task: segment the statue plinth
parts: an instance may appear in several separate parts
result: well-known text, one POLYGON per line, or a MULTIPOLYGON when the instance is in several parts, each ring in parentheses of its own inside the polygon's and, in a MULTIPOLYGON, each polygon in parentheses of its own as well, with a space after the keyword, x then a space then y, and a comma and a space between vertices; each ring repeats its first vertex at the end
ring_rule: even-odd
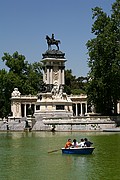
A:
POLYGON ((56 116, 62 116, 67 117, 73 114, 72 107, 72 101, 68 98, 67 94, 63 92, 64 87, 65 83, 65 76, 64 78, 65 70, 65 62, 67 61, 65 57, 65 53, 59 50, 59 46, 58 45, 60 42, 60 40, 55 40, 54 38, 54 34, 52 34, 52 38, 49 38, 49 36, 46 36, 48 46, 48 50, 44 53, 42 55, 43 57, 41 61, 43 65, 43 81, 45 85, 44 90, 45 90, 43 94, 43 92, 38 94, 38 97, 37 104, 39 108, 35 111, 35 117, 36 115, 39 120, 43 115, 44 117, 47 116, 52 117, 53 115, 56 116), (56 45, 57 47, 57 49, 52 49, 51 45, 56 45))
POLYGON ((44 53, 42 55, 44 60, 44 58, 52 58, 61 59, 65 59, 65 53, 62 52, 58 50, 52 49, 54 50, 48 50, 44 53))

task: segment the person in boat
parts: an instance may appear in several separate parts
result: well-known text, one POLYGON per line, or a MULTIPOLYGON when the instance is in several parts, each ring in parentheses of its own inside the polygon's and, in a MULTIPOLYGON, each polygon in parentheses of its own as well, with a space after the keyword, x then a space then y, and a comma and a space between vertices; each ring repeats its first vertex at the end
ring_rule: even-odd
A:
POLYGON ((78 145, 78 143, 76 139, 73 139, 72 146, 73 147, 77 147, 78 145))
POLYGON ((68 140, 65 145, 65 148, 71 147, 72 146, 71 139, 68 139, 68 140))
POLYGON ((85 146, 85 142, 83 138, 82 138, 79 144, 78 145, 78 146, 83 147, 85 146))
POLYGON ((93 143, 91 142, 86 138, 83 140, 85 141, 84 144, 86 147, 90 147, 93 143))

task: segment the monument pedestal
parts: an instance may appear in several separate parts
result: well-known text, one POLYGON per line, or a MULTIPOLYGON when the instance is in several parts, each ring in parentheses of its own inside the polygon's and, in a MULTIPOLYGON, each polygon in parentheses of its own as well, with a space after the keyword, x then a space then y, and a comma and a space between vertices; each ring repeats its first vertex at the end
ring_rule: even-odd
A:
POLYGON ((49 38, 47 35, 46 37, 48 45, 48 49, 45 53, 41 54, 43 55, 43 58, 41 62, 43 63, 43 80, 45 84, 44 91, 44 92, 38 94, 38 99, 36 105, 36 109, 34 114, 37 120, 36 127, 37 128, 39 127, 40 130, 45 129, 47 130, 51 128, 51 126, 49 127, 50 126, 45 127, 45 123, 44 125, 43 120, 44 117, 51 118, 56 117, 54 118, 65 117, 69 118, 68 117, 73 115, 72 104, 72 102, 64 91, 65 79, 64 75, 65 71, 65 61, 66 63, 65 53, 59 50, 59 48, 58 44, 60 41, 54 39, 54 34, 52 34, 52 38, 49 38), (53 44, 57 46, 57 50, 51 48, 50 46, 53 45, 53 44))
POLYGON ((42 98, 37 100, 37 104, 35 105, 39 106, 39 109, 35 111, 35 116, 50 117, 68 117, 73 115, 72 106, 72 101, 67 97, 66 93, 63 93, 62 97, 56 96, 54 97, 52 93, 40 93, 40 97, 42 98))
POLYGON ((34 114, 37 120, 42 122, 42 118, 45 117, 51 118, 56 117, 56 118, 63 117, 68 117, 73 115, 72 104, 72 102, 64 91, 63 91, 65 83, 64 70, 65 72, 65 64, 66 60, 64 56, 65 56, 65 53, 62 53, 61 51, 53 49, 54 50, 48 50, 43 54, 43 58, 41 62, 43 63, 43 80, 46 85, 44 88, 44 92, 38 94, 38 99, 36 105, 36 110, 34 114))

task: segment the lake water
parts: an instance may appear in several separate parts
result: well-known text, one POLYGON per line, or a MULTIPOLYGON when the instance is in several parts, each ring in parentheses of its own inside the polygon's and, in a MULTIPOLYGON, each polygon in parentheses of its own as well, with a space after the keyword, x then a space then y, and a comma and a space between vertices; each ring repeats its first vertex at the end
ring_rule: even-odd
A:
POLYGON ((120 180, 120 133, 96 132, 58 132, 54 133, 50 132, 1 132, 0 135, 0 180, 74 180, 120 180), (66 155, 61 153, 61 149, 56 152, 50 153, 47 152, 63 147, 66 142, 68 138, 80 140, 80 138, 84 138, 86 137, 94 143, 95 149, 93 155, 66 155))

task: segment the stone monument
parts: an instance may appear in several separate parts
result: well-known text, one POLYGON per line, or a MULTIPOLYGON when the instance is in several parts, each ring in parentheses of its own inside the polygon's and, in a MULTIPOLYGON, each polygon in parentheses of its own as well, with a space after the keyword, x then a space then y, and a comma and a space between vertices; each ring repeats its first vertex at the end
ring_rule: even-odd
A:
POLYGON ((14 90, 11 94, 11 110, 13 114, 13 117, 17 118, 21 118, 21 103, 17 101, 18 99, 19 97, 20 99, 21 94, 18 89, 19 88, 14 88, 14 90))
POLYGON ((55 40, 54 35, 53 33, 51 38, 48 36, 46 36, 46 38, 48 46, 48 50, 44 53, 42 55, 43 57, 41 61, 43 64, 43 80, 45 84, 45 87, 43 92, 38 94, 38 99, 36 104, 36 108, 35 115, 37 119, 41 118, 42 117, 68 117, 73 115, 72 106, 72 102, 64 91, 65 79, 64 75, 65 69, 65 61, 66 63, 65 53, 59 50, 59 46, 60 40, 55 40), (54 45, 58 48, 56 49, 52 48, 52 45, 54 45))

